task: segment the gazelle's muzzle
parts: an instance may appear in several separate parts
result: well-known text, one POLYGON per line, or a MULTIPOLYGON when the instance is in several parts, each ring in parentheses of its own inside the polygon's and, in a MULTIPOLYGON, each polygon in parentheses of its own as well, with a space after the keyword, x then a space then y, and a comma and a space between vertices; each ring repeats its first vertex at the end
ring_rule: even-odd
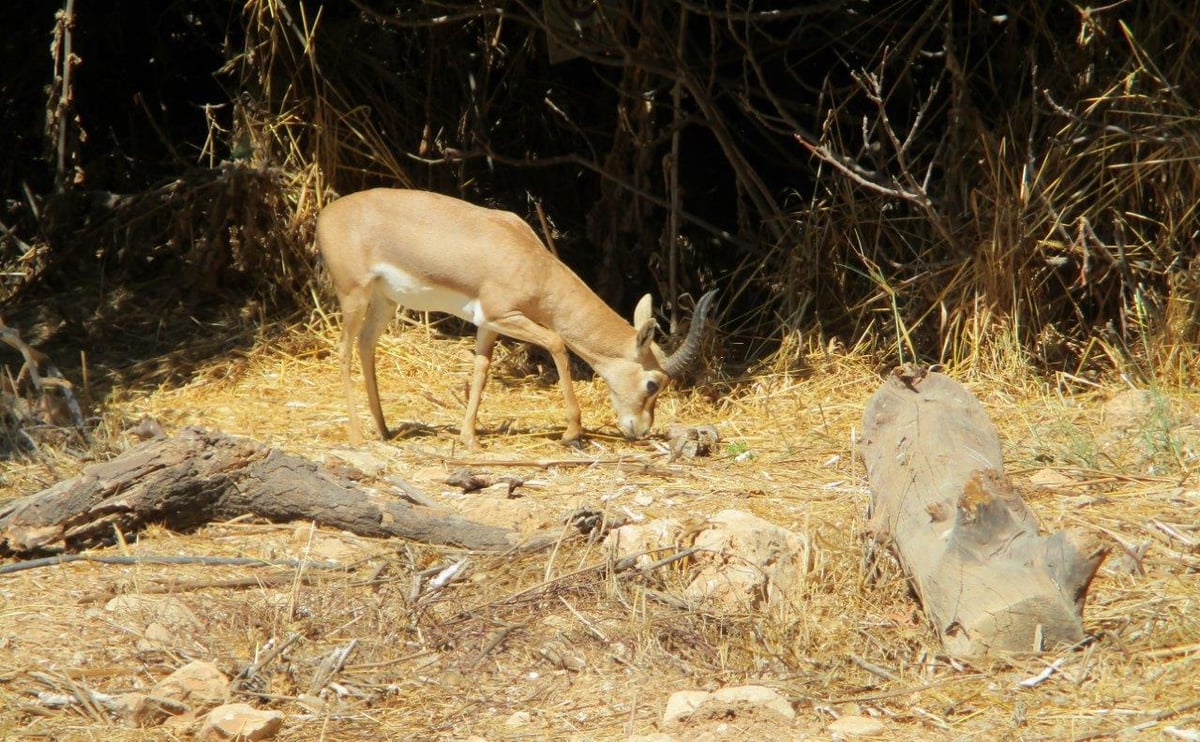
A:
POLYGON ((644 415, 642 416, 623 416, 619 418, 618 425, 624 437, 629 440, 635 440, 644 437, 649 431, 653 423, 653 415, 644 415))

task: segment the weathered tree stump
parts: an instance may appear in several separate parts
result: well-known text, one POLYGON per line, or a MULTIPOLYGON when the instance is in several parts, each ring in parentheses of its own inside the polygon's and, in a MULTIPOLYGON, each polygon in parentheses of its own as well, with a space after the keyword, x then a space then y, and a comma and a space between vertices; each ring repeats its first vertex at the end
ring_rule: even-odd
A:
POLYGON ((1082 613, 1088 586, 1108 551, 1094 536, 1076 530, 1040 536, 1038 520, 1003 474, 999 436, 980 404, 963 386, 942 374, 899 368, 870 399, 864 415, 864 457, 872 496, 870 526, 876 538, 892 547, 949 654, 968 657, 998 652, 1030 652, 1076 643, 1083 638, 1082 613))
POLYGON ((423 542, 453 545, 475 550, 506 550, 519 544, 517 533, 401 501, 370 497, 351 483, 304 459, 249 440, 189 427, 174 437, 147 441, 107 462, 91 465, 78 477, 57 484, 41 492, 0 505, 0 556, 73 551, 114 540, 115 528, 128 535, 153 522, 175 530, 186 531, 205 523, 251 514, 276 522, 302 520, 371 537, 396 537, 423 542))

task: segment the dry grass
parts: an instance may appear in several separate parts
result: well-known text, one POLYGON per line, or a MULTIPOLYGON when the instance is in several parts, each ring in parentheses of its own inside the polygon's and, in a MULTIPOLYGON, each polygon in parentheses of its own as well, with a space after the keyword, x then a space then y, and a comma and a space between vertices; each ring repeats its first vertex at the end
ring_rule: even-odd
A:
MULTIPOLYGON (((462 558, 449 549, 248 521, 214 524, 186 536, 152 528, 106 550, 105 554, 339 558, 355 568, 345 572, 188 565, 76 563, 0 575, 0 737, 128 740, 183 736, 183 730, 127 730, 88 701, 51 708, 46 692, 75 700, 147 687, 189 659, 208 659, 233 675, 279 642, 295 642, 265 669, 250 701, 288 714, 283 739, 621 738, 654 731, 669 692, 755 682, 775 687, 795 701, 801 731, 819 738, 835 714, 860 713, 884 719, 890 739, 1091 739, 1197 730, 1199 517, 1194 381, 1197 291, 1182 265, 1195 217, 1195 111, 1173 91, 1189 90, 1188 26, 1173 5, 1140 26, 1089 9, 1093 32, 1134 28, 1106 64, 1039 65, 1044 100, 1019 99, 959 129, 945 118, 963 104, 937 66, 884 64, 929 50, 883 43, 896 28, 915 44, 928 37, 881 14, 878 54, 831 54, 868 63, 842 72, 909 76, 883 82, 913 99, 884 101, 866 123, 858 105, 883 89, 830 89, 828 124, 804 150, 782 133, 799 173, 816 153, 829 168, 879 140, 867 184, 828 171, 789 214, 754 212, 745 223, 805 225, 771 242, 770 262, 748 252, 732 275, 716 266, 741 335, 771 338, 738 357, 769 359, 748 377, 665 394, 658 422, 714 423, 725 438, 716 457, 668 464, 659 441, 629 444, 616 437, 600 381, 577 384, 593 453, 656 458, 655 466, 533 466, 535 460, 578 457, 555 442, 563 424, 559 392, 542 378, 513 378, 532 366, 520 351, 501 350, 481 414, 486 452, 469 459, 528 479, 522 499, 497 502, 443 484, 466 455, 454 444, 471 344, 416 325, 385 340, 379 362, 389 422, 418 421, 433 431, 349 451, 330 323, 321 316, 280 332, 254 333, 256 306, 246 304, 236 350, 226 327, 204 322, 173 358, 114 348, 105 374, 114 388, 98 426, 96 450, 109 454, 133 443, 125 428, 147 413, 171 431, 195 424, 251 437, 317 460, 338 457, 381 467, 363 483, 388 495, 399 477, 470 517, 544 527, 585 505, 616 517, 699 518, 735 506, 806 535, 819 547, 818 570, 789 604, 759 613, 719 614, 679 606, 680 565, 648 576, 610 573, 598 546, 573 536, 548 553, 470 556, 463 578, 436 593, 413 591, 416 576, 462 558), (865 560, 862 528, 869 499, 853 442, 883 354, 953 362, 999 426, 1010 472, 1047 527, 1098 530, 1118 546, 1093 585, 1084 624, 1095 640, 1074 651, 967 666, 946 660, 893 562, 865 560), (1061 375, 1050 385, 1029 375, 1033 360, 1076 374, 1112 367, 1137 380, 1172 379, 1181 386, 1153 389, 1149 412, 1117 422, 1101 410, 1124 386, 1061 375), (157 643, 144 635, 148 619, 105 610, 109 595, 165 595, 190 608, 199 623, 157 643), (813 316, 845 318, 835 334, 865 340, 862 351, 806 344, 790 333, 813 316), (932 100, 920 131, 895 131, 885 113, 932 100), (330 679, 321 674, 322 660, 348 647, 348 663, 330 679), (924 192, 924 173, 943 171, 940 203, 924 192), (1164 74, 1145 62, 1166 52, 1174 63, 1164 74), (1051 666, 1057 671, 1036 685, 1020 684, 1051 666), (505 724, 516 711, 531 714, 521 727, 505 724)), ((496 159, 478 147, 526 151, 527 121, 454 95, 476 71, 445 60, 493 33, 474 21, 441 34, 384 30, 381 43, 348 43, 366 29, 354 18, 325 38, 317 18, 290 15, 286 4, 253 1, 245 6, 243 50, 229 59, 231 118, 213 124, 204 152, 213 171, 124 201, 97 235, 109 260, 126 255, 119 295, 99 297, 72 325, 104 329, 122 344, 177 326, 175 292, 150 305, 132 287, 177 276, 178 294, 260 296, 264 306, 302 304, 313 270, 306 229, 328 190, 410 181, 411 156, 448 158, 427 180, 465 188, 496 159), (238 289, 237 278, 277 283, 280 295, 238 289), (317 67, 321 43, 340 45, 339 64, 317 67), (512 120, 520 136, 506 143, 500 122, 512 120), (375 64, 388 48, 397 50, 385 74, 375 64), (245 163, 216 166, 246 145, 245 163)), ((4 497, 41 490, 83 466, 69 445, 44 445, 36 460, 0 463, 4 497)), ((982 61, 972 74, 976 99, 1009 87, 1013 71, 982 61)), ((810 118, 806 100, 783 103, 764 123, 810 118)), ((473 187, 478 194, 520 193, 525 180, 498 178, 473 187)), ((502 45, 488 41, 477 63, 492 66, 502 45)), ((765 738, 734 727, 726 738, 765 738)), ((1080 57, 1100 52, 1080 38, 1080 57)), ((48 266, 63 253, 38 252, 48 266)), ((70 337, 58 347, 90 346, 70 337)))
MULTIPOLYGON (((1187 394, 1159 390, 1162 404, 1124 433, 1101 424, 1101 402, 1118 389, 1080 393, 1046 388, 1011 373, 973 376, 972 387, 1001 429, 1009 468, 1048 528, 1095 528, 1121 544, 1094 583, 1085 619, 1094 642, 1077 651, 965 667, 944 658, 895 566, 886 559, 872 576, 865 566, 861 529, 869 496, 854 454, 854 432, 878 378, 863 358, 815 348, 794 349, 807 374, 763 372, 733 387, 670 392, 660 403, 659 422, 716 423, 725 437, 718 456, 639 470, 611 466, 503 467, 530 480, 511 517, 527 525, 552 525, 584 503, 614 516, 700 518, 727 507, 744 509, 813 538, 819 548, 818 571, 788 606, 750 615, 719 615, 681 608, 668 599, 681 577, 670 569, 651 577, 610 575, 598 547, 576 536, 550 552, 519 556, 470 555, 465 577, 439 593, 413 595, 414 574, 458 559, 454 550, 255 522, 213 524, 186 536, 155 528, 103 553, 340 558, 356 567, 345 573, 243 567, 69 564, 0 577, 0 737, 162 739, 162 729, 131 730, 80 704, 50 710, 37 693, 115 693, 146 687, 191 658, 208 659, 233 675, 269 646, 297 634, 297 643, 266 669, 260 695, 246 699, 289 715, 282 739, 425 738, 619 739, 655 731, 666 697, 675 690, 755 682, 776 687, 796 702, 801 728, 818 737, 835 713, 879 715, 894 739, 1097 738, 1200 726, 1194 683, 1200 660, 1196 542, 1200 497, 1191 478, 1198 440, 1187 394), (141 623, 104 610, 109 596, 165 593, 192 609, 201 624, 164 645, 146 641, 141 623), (322 658, 354 641, 348 662, 330 684, 311 686, 322 658), (1037 487, 1030 477, 1049 469, 1066 476, 1058 485, 1037 487), (1059 672, 1034 688, 1019 685, 1052 663, 1059 672), (295 699, 320 692, 327 703, 315 711, 295 699), (522 727, 505 723, 518 710, 532 714, 522 727), (251 584, 232 588, 217 581, 249 577, 251 584), (1130 568, 1141 547, 1143 575, 1130 568)), ((249 436, 318 460, 345 452, 344 414, 333 352, 336 330, 317 318, 272 342, 203 368, 190 384, 123 399, 104 412, 110 422, 152 414, 170 431, 193 423, 249 436)), ((403 478, 451 507, 476 517, 499 517, 494 501, 484 508, 442 482, 463 454, 453 443, 471 344, 415 326, 386 338, 381 351, 382 392, 391 423, 421 420, 437 432, 363 447, 385 470, 367 484, 388 492, 387 476, 403 478)), ((475 459, 531 460, 575 456, 554 441, 563 424, 555 386, 513 377, 503 350, 481 414, 486 451, 475 459)), ((659 456, 655 442, 628 444, 614 437, 602 383, 597 380, 578 383, 593 452, 659 456)), ((13 495, 37 490, 70 471, 62 459, 52 473, 40 464, 8 464, 0 471, 13 495)))

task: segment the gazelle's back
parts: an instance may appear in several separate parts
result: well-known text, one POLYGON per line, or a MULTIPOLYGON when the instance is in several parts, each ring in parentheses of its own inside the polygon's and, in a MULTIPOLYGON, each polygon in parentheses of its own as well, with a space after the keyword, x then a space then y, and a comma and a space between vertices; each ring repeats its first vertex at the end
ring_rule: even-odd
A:
POLYGON ((561 269, 528 225, 513 213, 473 205, 455 198, 420 190, 373 189, 342 197, 325 208, 318 220, 316 237, 327 268, 339 294, 345 294, 366 283, 381 277, 392 300, 414 309, 461 312, 437 306, 427 306, 416 287, 437 287, 474 299, 493 292, 489 287, 502 285, 510 301, 537 295, 547 272, 561 269))

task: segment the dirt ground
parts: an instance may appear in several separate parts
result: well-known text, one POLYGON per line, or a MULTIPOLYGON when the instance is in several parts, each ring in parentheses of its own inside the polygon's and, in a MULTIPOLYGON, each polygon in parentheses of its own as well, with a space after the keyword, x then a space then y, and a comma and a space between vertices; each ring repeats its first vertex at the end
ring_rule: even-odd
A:
MULTIPOLYGON (((1200 739, 1200 494, 1194 475, 1200 443, 1193 392, 1002 375, 960 377, 978 397, 1001 432, 1008 472, 1049 531, 1073 526, 1101 534, 1114 548, 1092 585, 1083 620, 1090 640, 1070 650, 969 664, 946 658, 892 558, 868 562, 863 529, 870 496, 855 448, 864 406, 884 371, 835 349, 797 353, 794 366, 667 391, 659 402, 655 438, 631 444, 618 438, 601 380, 576 382, 589 439, 582 451, 561 446, 562 404, 553 381, 511 345, 501 346, 480 415, 484 450, 474 455, 455 445, 471 343, 408 326, 384 339, 380 356, 381 391, 390 424, 421 423, 399 439, 349 448, 332 329, 319 323, 205 365, 188 384, 122 394, 105 406, 99 434, 114 451, 138 442, 127 429, 149 414, 170 434, 191 424, 249 438, 358 474, 361 486, 380 497, 396 496, 399 480, 465 517, 522 530, 562 529, 556 546, 528 553, 465 554, 448 547, 371 539, 297 523, 275 524, 244 518, 181 534, 151 527, 93 555, 143 557, 122 565, 83 560, 0 575, 0 739, 153 740, 191 737, 186 723, 133 728, 87 699, 145 689, 190 660, 209 660, 229 676, 271 657, 236 699, 286 715, 277 739, 622 740, 636 737, 685 740, 832 739, 835 719, 862 717, 879 722, 880 739, 1200 739), (608 522, 667 518, 698 523, 724 509, 744 510, 801 535, 813 545, 813 569, 788 599, 756 611, 713 611, 680 598, 687 564, 615 573, 599 542, 582 537, 568 520, 581 510, 608 522), (765 712, 720 714, 667 728, 661 722, 672 692, 748 684, 768 686, 787 698, 797 714, 792 722, 765 712), (722 439, 710 456, 670 460, 662 432, 672 423, 716 426, 722 439), (335 560, 348 570, 213 564, 157 564, 149 556, 335 560), (510 498, 505 487, 467 493, 445 480, 463 468, 523 480, 510 498), (459 571, 441 589, 430 586, 430 577, 461 561, 459 571)), ((1 499, 31 494, 75 473, 83 465, 65 444, 28 460, 0 462, 1 499)), ((361 386, 359 413, 370 431, 361 386)))

